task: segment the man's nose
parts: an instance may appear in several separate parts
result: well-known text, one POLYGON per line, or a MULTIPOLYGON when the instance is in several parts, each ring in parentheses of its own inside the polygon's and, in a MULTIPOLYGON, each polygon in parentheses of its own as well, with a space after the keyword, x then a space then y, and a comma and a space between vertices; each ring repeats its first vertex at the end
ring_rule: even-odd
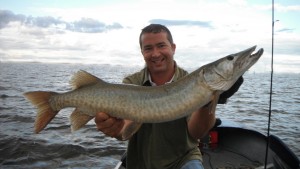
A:
POLYGON ((152 57, 159 57, 160 56, 160 52, 158 48, 155 47, 153 50, 152 55, 152 57))

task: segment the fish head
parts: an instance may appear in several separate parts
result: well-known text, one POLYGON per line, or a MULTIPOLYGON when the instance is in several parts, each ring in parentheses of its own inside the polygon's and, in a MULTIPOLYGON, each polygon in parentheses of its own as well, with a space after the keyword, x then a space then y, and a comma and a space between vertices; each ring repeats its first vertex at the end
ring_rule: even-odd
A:
POLYGON ((257 46, 252 47, 240 52, 226 56, 220 59, 205 66, 204 65, 203 74, 204 78, 207 85, 214 90, 225 91, 229 89, 237 80, 240 76, 241 76, 251 67, 255 64, 262 55, 263 53, 263 48, 259 49, 256 53, 252 54, 255 50, 257 46))

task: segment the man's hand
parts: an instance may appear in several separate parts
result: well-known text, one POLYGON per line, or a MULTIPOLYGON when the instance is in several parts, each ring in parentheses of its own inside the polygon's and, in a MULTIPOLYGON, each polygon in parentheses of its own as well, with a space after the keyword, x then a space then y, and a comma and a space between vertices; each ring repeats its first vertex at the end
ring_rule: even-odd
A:
POLYGON ((101 112, 100 112, 96 114, 95 118, 95 122, 98 130, 103 132, 105 134, 111 137, 118 137, 124 125, 124 120, 122 119, 118 119, 114 117, 112 117, 105 113, 101 112))

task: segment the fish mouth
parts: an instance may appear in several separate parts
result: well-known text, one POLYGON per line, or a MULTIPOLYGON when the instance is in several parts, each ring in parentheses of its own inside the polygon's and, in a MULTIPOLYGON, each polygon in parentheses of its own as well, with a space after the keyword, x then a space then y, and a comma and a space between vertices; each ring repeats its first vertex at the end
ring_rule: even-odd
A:
POLYGON ((241 52, 236 55, 239 55, 240 53, 240 58, 239 56, 236 62, 237 66, 238 64, 237 68, 243 71, 245 71, 247 70, 257 62, 262 55, 264 51, 263 48, 260 48, 257 52, 253 53, 255 51, 256 47, 257 46, 254 46, 241 52))
POLYGON ((264 52, 263 48, 261 48, 255 53, 250 55, 250 57, 255 57, 256 56, 260 57, 263 53, 264 52))
MULTIPOLYGON (((250 60, 250 64, 248 68, 248 69, 257 62, 262 55, 264 51, 263 47, 262 49, 261 47, 258 51, 250 55, 249 58, 253 60, 251 62, 250 60)), ((252 50, 251 54, 253 52, 252 50)))
POLYGON ((256 47, 256 45, 252 47, 248 49, 247 48, 244 52, 247 54, 245 55, 251 57, 249 58, 258 57, 259 58, 263 53, 264 52, 263 48, 260 48, 257 52, 253 53, 255 51, 256 47))

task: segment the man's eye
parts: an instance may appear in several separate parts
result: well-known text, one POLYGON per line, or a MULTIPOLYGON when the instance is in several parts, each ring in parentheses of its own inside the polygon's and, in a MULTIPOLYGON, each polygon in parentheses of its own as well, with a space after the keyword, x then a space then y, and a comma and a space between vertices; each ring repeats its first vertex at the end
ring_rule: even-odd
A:
POLYGON ((150 51, 151 50, 150 46, 149 48, 145 48, 142 50, 146 51, 150 51))
POLYGON ((165 44, 161 44, 157 46, 160 48, 162 48, 166 46, 165 44))

